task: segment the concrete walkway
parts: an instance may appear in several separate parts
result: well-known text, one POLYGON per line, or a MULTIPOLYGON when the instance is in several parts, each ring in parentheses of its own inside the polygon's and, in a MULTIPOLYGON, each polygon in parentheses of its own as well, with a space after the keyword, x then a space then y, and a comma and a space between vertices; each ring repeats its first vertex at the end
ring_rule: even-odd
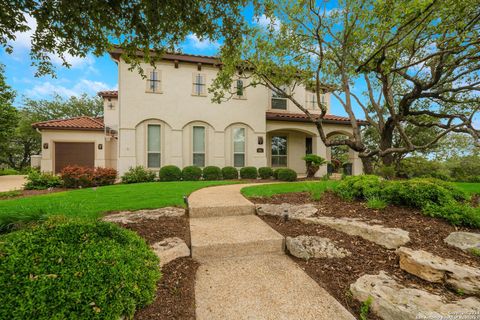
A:
POLYGON ((23 189, 23 185, 26 181, 25 180, 25 176, 23 175, 8 175, 4 176, 0 176, 0 192, 4 192, 23 189))
POLYGON ((313 319, 319 320, 342 319, 355 319, 345 308, 322 288, 289 258, 284 253, 284 238, 254 214, 255 210, 254 205, 240 194, 240 189, 246 186, 242 184, 205 188, 193 193, 189 198, 190 225, 191 235, 192 257, 202 263, 197 272, 195 286, 196 314, 198 320, 225 319, 313 319))

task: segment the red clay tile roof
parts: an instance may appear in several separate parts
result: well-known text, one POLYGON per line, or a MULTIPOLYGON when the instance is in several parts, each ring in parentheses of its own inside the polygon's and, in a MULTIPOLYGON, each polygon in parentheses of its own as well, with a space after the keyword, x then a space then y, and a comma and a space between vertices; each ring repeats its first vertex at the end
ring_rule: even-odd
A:
POLYGON ((118 91, 116 90, 111 90, 109 91, 101 91, 96 94, 99 96, 105 98, 110 98, 108 97, 114 98, 118 98, 118 91))
POLYGON ((103 117, 96 117, 81 116, 83 117, 78 117, 66 119, 59 119, 41 122, 33 123, 32 126, 33 128, 44 129, 67 130, 76 130, 99 131, 104 131, 104 126, 103 117))
MULTIPOLYGON (((304 114, 300 113, 274 112, 266 112, 266 119, 269 120, 285 121, 308 122, 312 121, 304 114)), ((351 120, 347 117, 332 115, 328 115, 328 114, 323 117, 325 123, 333 123, 348 124, 351 120)), ((366 122, 359 120, 359 124, 366 124, 366 122)))

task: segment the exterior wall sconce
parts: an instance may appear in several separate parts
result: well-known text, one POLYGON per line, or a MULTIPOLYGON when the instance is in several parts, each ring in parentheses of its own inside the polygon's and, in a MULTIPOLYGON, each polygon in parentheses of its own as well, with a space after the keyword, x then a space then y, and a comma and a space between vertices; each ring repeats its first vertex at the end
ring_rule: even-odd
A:
POLYGON ((103 148, 103 144, 98 144, 98 150, 102 150, 103 148))
POLYGON ((258 143, 259 145, 263 145, 264 141, 263 137, 259 136, 258 139, 258 143))
POLYGON ((48 143, 44 143, 43 145, 43 149, 48 149, 49 148, 49 144, 48 143))

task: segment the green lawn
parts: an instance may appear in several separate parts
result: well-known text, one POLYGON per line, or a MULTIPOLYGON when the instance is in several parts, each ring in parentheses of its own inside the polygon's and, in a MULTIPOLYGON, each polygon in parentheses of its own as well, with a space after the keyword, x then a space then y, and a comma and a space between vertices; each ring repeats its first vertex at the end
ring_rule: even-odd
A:
POLYGON ((469 193, 470 194, 480 194, 480 183, 476 183, 460 182, 455 182, 454 184, 461 189, 469 193))
POLYGON ((315 196, 320 194, 327 190, 332 188, 340 182, 333 180, 329 180, 327 181, 307 181, 286 183, 282 183, 262 185, 246 187, 241 190, 242 194, 247 197, 270 197, 276 194, 281 194, 295 192, 309 192, 315 196))
POLYGON ((169 206, 184 206, 183 196, 188 195, 194 191, 202 188, 215 185, 232 184, 232 181, 193 181, 191 182, 159 182, 132 184, 121 184, 117 185, 62 192, 36 196, 0 201, 0 217, 40 213, 51 215, 61 215, 81 217, 98 217, 102 212, 122 210, 134 210, 154 208, 169 206))

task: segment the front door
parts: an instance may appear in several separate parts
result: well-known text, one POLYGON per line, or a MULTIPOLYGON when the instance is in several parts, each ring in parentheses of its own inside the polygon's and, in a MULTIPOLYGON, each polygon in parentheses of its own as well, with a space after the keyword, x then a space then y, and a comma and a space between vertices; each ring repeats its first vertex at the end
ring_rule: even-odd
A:
POLYGON ((281 135, 277 136, 272 136, 271 145, 271 166, 274 167, 287 167, 288 163, 287 162, 287 147, 288 143, 287 136, 284 136, 281 135))

